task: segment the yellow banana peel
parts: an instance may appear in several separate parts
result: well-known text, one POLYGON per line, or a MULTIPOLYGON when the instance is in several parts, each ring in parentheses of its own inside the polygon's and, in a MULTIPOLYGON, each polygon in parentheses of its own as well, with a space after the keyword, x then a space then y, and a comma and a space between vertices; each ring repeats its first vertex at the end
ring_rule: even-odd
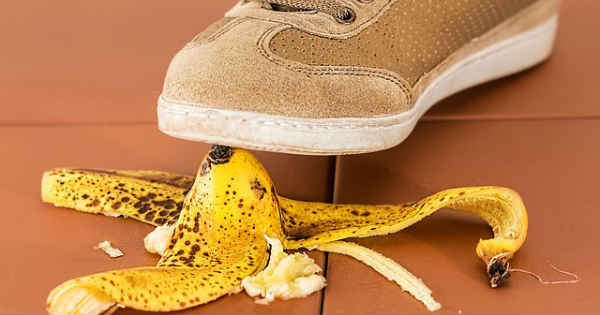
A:
POLYGON ((519 195, 511 189, 500 187, 475 187, 448 189, 419 201, 402 205, 344 205, 296 201, 279 196, 266 170, 248 151, 215 145, 202 162, 196 177, 160 172, 75 169, 55 169, 45 173, 42 182, 42 198, 45 202, 90 213, 132 218, 157 226, 169 225, 175 228, 157 266, 113 271, 83 277, 65 282, 49 293, 48 310, 51 314, 83 314, 109 312, 121 306, 147 311, 169 312, 201 305, 225 295, 240 292, 243 279, 261 272, 269 261, 269 246, 264 236, 280 240, 285 249, 313 248, 347 254, 365 262, 414 295, 428 301, 428 309, 438 309, 427 289, 398 268, 372 251, 336 241, 348 238, 383 235, 403 230, 442 208, 449 208, 476 214, 489 223, 494 233, 494 238, 479 241, 475 252, 485 264, 491 286, 495 287, 510 276, 509 261, 526 240, 528 222, 526 209, 519 195))

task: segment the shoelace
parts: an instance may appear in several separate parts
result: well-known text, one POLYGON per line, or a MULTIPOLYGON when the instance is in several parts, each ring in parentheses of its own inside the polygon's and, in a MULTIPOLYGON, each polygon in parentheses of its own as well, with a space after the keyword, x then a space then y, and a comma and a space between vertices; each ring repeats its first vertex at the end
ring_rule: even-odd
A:
MULTIPOLYGON (((245 0, 248 2, 258 2, 270 4, 275 10, 284 11, 317 11, 329 14, 341 22, 346 23, 350 23, 354 21, 356 17, 355 13, 352 9, 340 4, 338 0, 245 0)), ((362 0, 366 2, 370 0, 362 0)))

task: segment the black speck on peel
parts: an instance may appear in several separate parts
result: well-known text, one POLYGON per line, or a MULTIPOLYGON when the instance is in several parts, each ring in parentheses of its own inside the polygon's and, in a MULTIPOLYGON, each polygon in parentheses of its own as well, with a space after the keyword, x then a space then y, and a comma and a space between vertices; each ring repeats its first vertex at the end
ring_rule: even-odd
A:
POLYGON ((204 176, 204 175, 208 174, 211 168, 211 164, 210 160, 205 160, 204 162, 203 160, 201 167, 200 176, 204 176))
POLYGON ((208 159, 209 159, 211 163, 218 164, 223 164, 228 163, 230 159, 233 154, 233 150, 232 148, 228 146, 218 145, 213 145, 210 150, 208 155, 208 159))

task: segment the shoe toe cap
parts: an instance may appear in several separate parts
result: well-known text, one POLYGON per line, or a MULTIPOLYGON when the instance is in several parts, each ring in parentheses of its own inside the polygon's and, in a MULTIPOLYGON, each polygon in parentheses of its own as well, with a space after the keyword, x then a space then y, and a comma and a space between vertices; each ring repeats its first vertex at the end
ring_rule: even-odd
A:
POLYGON ((278 59, 268 53, 268 44, 264 40, 266 34, 282 26, 271 22, 248 20, 240 21, 209 41, 189 45, 178 53, 172 61, 165 80, 162 97, 169 102, 195 105, 209 108, 222 109, 307 118, 369 117, 375 115, 389 115, 402 112, 409 108, 410 98, 408 88, 391 76, 381 75, 365 69, 344 69, 332 67, 311 67, 278 59))

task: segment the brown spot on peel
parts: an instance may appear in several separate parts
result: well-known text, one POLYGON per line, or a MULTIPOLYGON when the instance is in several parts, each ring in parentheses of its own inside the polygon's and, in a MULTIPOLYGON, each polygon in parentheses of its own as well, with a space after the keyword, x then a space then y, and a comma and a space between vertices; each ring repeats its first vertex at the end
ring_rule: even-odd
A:
POLYGON ((255 193, 258 199, 261 200, 263 199, 265 194, 266 194, 267 190, 260 182, 257 177, 252 182, 251 188, 255 193))

